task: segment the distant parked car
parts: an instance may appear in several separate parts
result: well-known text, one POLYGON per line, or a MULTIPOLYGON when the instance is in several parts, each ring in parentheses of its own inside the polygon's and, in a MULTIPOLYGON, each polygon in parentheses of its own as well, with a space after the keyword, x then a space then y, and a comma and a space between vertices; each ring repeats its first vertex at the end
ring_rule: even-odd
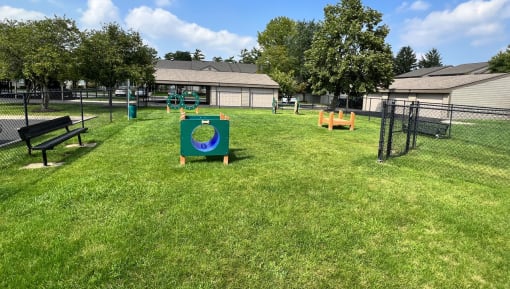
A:
POLYGON ((146 92, 145 88, 141 87, 139 88, 135 91, 135 95, 141 97, 145 97, 147 96, 147 92, 146 92))
POLYGON ((294 97, 283 97, 282 99, 282 103, 286 103, 291 104, 296 102, 298 100, 294 97))
POLYGON ((114 95, 117 96, 126 96, 127 94, 127 87, 125 86, 120 86, 115 90, 114 95))

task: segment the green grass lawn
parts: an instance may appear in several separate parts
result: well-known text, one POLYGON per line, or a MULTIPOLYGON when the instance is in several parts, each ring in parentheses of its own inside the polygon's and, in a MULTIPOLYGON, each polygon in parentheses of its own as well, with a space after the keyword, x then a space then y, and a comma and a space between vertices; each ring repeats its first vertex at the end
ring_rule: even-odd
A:
POLYGON ((164 108, 139 109, 137 119, 128 121, 125 108, 115 112, 114 122, 110 123, 107 109, 87 107, 86 111, 99 117, 87 122, 90 131, 83 136, 84 142, 98 143, 94 148, 65 148, 61 145, 47 154, 50 162, 66 162, 63 166, 39 169, 21 169, 27 164, 41 161, 40 151, 30 157, 21 149, 22 157, 2 168, 0 179, 0 288, 510 288, 510 208, 509 183, 467 179, 463 174, 446 174, 458 160, 447 156, 432 167, 420 166, 420 162, 429 162, 439 152, 427 149, 426 142, 407 156, 376 163, 380 120, 358 116, 355 130, 339 129, 332 131, 317 126, 317 111, 304 111, 298 116, 287 110, 274 115, 268 110, 203 108, 201 114, 217 115, 220 111, 230 116, 230 165, 224 166, 221 157, 188 157, 185 166, 179 166, 179 112, 167 114, 164 108))

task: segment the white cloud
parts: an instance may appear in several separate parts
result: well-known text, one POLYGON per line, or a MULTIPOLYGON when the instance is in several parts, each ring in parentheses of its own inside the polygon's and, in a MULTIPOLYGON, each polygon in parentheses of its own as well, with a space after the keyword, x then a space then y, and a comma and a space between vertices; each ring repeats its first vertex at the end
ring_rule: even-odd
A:
POLYGON ((452 10, 437 11, 429 14, 424 18, 415 18, 406 21, 404 32, 401 37, 402 42, 412 46, 423 47, 433 47, 462 38, 467 40, 473 45, 480 45, 484 43, 490 43, 492 39, 499 38, 505 34, 505 20, 510 18, 510 0, 491 0, 487 1, 477 0, 470 0, 459 5, 452 10))
POLYGON ((162 40, 172 43, 178 43, 182 50, 189 49, 193 50, 196 48, 201 49, 208 58, 214 56, 207 54, 211 52, 219 53, 230 56, 239 54, 241 49, 253 47, 257 41, 251 37, 240 36, 225 30, 215 31, 201 26, 195 23, 189 23, 181 20, 169 11, 159 8, 154 9, 143 6, 131 10, 125 20, 127 27, 137 31, 149 38, 153 42, 161 42, 157 40, 162 40))
POLYGON ((160 7, 164 7, 169 6, 173 3, 172 2, 171 0, 155 0, 155 2, 156 6, 160 7))
POLYGON ((29 20, 37 20, 44 19, 45 15, 42 13, 35 11, 31 11, 23 9, 11 7, 9 6, 0 6, 0 21, 7 20, 5 19, 14 20, 24 21, 29 20))
POLYGON ((80 20, 82 24, 85 28, 99 28, 102 24, 106 23, 115 22, 119 22, 120 19, 118 9, 111 0, 88 0, 87 9, 83 14, 80 20))
POLYGON ((402 3, 397 9, 397 11, 401 12, 409 10, 416 11, 424 11, 429 9, 430 5, 428 2, 427 2, 419 0, 410 3, 406 1, 402 2, 402 3))
POLYGON ((410 9, 414 11, 424 11, 429 9, 430 5, 430 4, 424 1, 419 0, 414 2, 410 5, 410 9))

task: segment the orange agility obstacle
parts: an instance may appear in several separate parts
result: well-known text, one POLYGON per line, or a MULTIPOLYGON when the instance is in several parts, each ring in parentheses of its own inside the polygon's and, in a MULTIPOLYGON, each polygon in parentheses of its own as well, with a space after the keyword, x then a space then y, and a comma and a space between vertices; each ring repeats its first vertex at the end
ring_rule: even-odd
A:
POLYGON ((355 120, 355 113, 353 112, 350 113, 350 119, 343 119, 343 111, 339 111, 338 115, 338 119, 334 117, 334 112, 330 113, 328 118, 324 118, 324 112, 322 109, 319 113, 319 115, 318 126, 322 127, 325 124, 329 125, 328 126, 328 130, 332 130, 334 125, 335 126, 349 126, 349 130, 354 130, 355 120))

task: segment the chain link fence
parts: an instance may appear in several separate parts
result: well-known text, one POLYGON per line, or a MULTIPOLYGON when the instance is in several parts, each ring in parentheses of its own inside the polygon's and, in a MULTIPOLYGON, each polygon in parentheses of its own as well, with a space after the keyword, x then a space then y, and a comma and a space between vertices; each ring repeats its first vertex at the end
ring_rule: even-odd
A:
MULTIPOLYGON (((45 111, 41 109, 42 98, 40 92, 24 92, 0 93, 0 167, 13 163, 23 158, 27 153, 26 145, 21 141, 18 132, 18 128, 65 115, 71 114, 66 111, 55 111, 51 109, 54 103, 64 104, 68 107, 72 108, 72 112, 71 118, 74 123, 80 123, 84 127, 84 122, 87 118, 84 117, 84 101, 99 101, 106 106, 109 105, 107 100, 108 92, 106 91, 80 90, 60 90, 58 91, 49 91, 50 101, 50 109, 45 111)), ((123 98, 120 102, 126 102, 123 98)))
POLYGON ((385 161, 390 158, 404 155, 414 149, 417 153, 420 161, 415 163, 417 167, 434 171, 439 167, 448 169, 436 172, 446 176, 458 176, 467 180, 481 180, 485 182, 496 182, 502 184, 510 184, 510 110, 506 109, 452 105, 446 105, 412 102, 414 103, 392 102, 385 101, 382 105, 380 139, 378 157, 379 161, 385 161), (448 162, 447 166, 440 165, 445 163, 448 162))

